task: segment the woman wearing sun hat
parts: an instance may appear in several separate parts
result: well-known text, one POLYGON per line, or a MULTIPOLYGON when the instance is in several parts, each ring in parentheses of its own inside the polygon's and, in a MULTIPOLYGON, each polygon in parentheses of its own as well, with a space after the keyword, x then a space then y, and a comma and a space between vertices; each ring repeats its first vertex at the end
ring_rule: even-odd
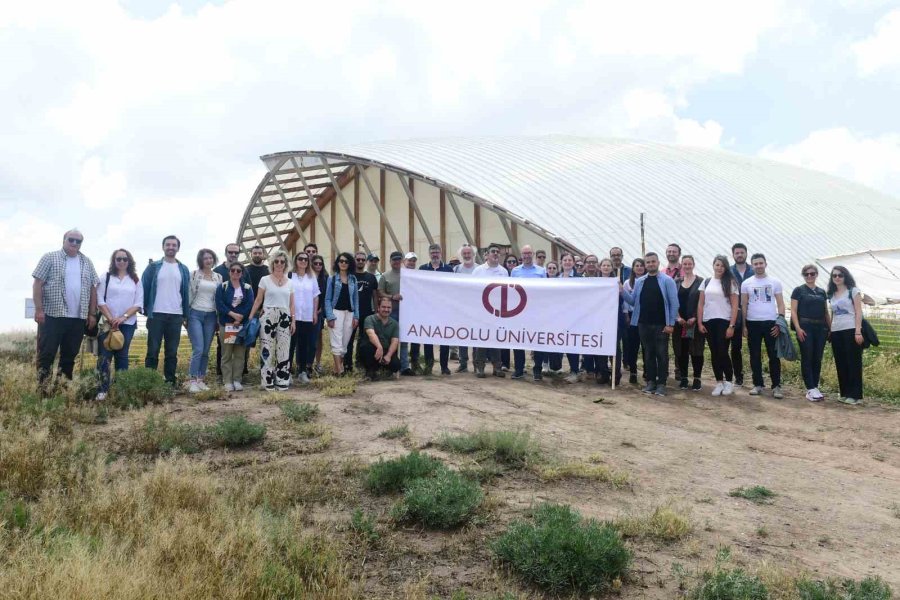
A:
POLYGON ((128 250, 119 249, 113 252, 107 274, 101 278, 97 291, 98 305, 103 317, 99 339, 99 347, 100 359, 98 365, 100 384, 97 400, 105 400, 110 386, 110 362, 114 359, 116 371, 127 370, 129 365, 128 352, 137 324, 136 314, 143 308, 143 288, 137 275, 134 258, 128 250))

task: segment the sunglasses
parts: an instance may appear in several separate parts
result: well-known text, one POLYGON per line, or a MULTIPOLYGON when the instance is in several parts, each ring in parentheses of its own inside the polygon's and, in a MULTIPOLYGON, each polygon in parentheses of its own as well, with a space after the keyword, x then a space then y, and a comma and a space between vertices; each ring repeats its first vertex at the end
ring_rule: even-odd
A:
POLYGON ((230 268, 230 273, 235 273, 239 274, 243 273, 243 270, 239 268, 232 268, 231 270, 230 268))
POLYGON ((75 245, 79 245, 83 243, 83 239, 74 238, 68 237, 70 238, 67 238, 68 243, 75 245))
POLYGON ((340 259, 336 262, 338 262, 338 264, 348 264, 348 261, 345 259, 340 259))
POLYGON ((844 278, 844 275, 841 273, 834 273, 830 276, 834 279, 839 278, 844 278))
POLYGON ((584 264, 582 263, 575 263, 575 267, 580 268, 584 267, 584 264))
POLYGON ((128 257, 123 256, 119 256, 115 258, 115 262, 129 262, 129 261, 128 257))
POLYGON ((286 264, 286 261, 283 259, 275 259, 274 261, 273 259, 273 264, 286 264))
POLYGON ((816 272, 807 272, 802 275, 805 277, 812 277, 817 276, 818 273, 816 272))
POLYGON ((312 262, 313 266, 324 266, 324 263, 322 262, 316 261, 318 262, 312 262))

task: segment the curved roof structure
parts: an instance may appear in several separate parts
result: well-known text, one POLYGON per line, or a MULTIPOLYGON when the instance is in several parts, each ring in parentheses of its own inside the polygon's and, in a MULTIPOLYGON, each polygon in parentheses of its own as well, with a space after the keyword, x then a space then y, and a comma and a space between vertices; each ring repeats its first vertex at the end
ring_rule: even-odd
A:
MULTIPOLYGON (((339 200, 350 215, 348 204, 339 192, 352 169, 375 167, 436 186, 454 200, 468 200, 567 249, 604 255, 613 244, 623 247, 627 258, 641 255, 640 221, 644 213, 646 248, 662 252, 669 242, 678 242, 685 252, 696 256, 704 275, 714 254, 728 253, 733 242, 744 241, 752 252, 766 253, 772 273, 788 281, 798 280, 800 266, 822 256, 854 252, 865 248, 894 246, 900 237, 900 200, 860 185, 818 172, 767 160, 723 151, 628 140, 551 136, 430 139, 339 146, 323 151, 282 152, 261 157, 269 170, 254 194, 241 225, 238 240, 271 246, 289 245, 317 213, 325 196, 339 200)), ((370 193, 374 194, 372 182, 365 182, 370 193)))

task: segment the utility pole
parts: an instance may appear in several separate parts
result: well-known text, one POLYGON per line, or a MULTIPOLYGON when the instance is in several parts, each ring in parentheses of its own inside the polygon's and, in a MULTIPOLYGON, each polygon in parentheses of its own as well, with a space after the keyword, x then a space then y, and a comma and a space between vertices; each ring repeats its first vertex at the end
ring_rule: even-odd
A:
POLYGON ((641 252, 642 256, 646 255, 645 238, 645 213, 641 211, 640 216, 640 225, 641 247, 641 252))

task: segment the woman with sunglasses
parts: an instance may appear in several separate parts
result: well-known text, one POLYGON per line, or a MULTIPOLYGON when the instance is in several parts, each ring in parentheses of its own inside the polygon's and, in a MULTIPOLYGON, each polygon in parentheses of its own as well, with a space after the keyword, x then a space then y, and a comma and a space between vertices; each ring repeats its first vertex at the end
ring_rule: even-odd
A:
POLYGON ((512 269, 516 267, 519 263, 518 259, 514 254, 508 253, 504 260, 504 266, 511 275, 512 269))
POLYGON ((334 364, 334 375, 341 376, 344 372, 344 358, 353 329, 357 327, 359 316, 359 306, 357 280, 351 269, 353 262, 353 256, 347 252, 341 252, 334 263, 334 272, 328 281, 325 298, 325 317, 329 328, 331 347, 334 364))
POLYGON ((807 390, 806 399, 812 402, 821 402, 825 398, 818 388, 825 345, 831 326, 831 316, 827 309, 827 292, 816 285, 818 270, 814 264, 808 264, 800 270, 806 284, 795 287, 791 295, 791 323, 799 343, 801 358, 801 372, 807 390))
MULTIPOLYGON (((508 371, 511 364, 511 352, 509 348, 503 348, 499 350, 502 371, 508 371)), ((511 274, 513 268, 519 265, 518 257, 508 252, 504 258, 503 265, 506 269, 508 274, 511 274)))
POLYGON ((245 325, 255 299, 251 284, 244 279, 245 270, 241 263, 234 261, 228 265, 228 280, 216 289, 216 303, 222 342, 221 347, 221 370, 222 380, 226 391, 243 391, 242 378, 246 357, 246 347, 235 342, 237 337, 226 335, 226 327, 241 327, 245 325))
POLYGON ((641 347, 638 327, 631 324, 634 307, 633 303, 628 302, 627 298, 634 290, 635 281, 646 274, 646 266, 643 258, 635 258, 632 263, 630 275, 623 284, 623 288, 628 294, 624 294, 623 305, 626 327, 623 343, 623 358, 624 366, 630 371, 629 384, 637 384, 637 360, 641 347))
POLYGON ((128 352, 137 324, 136 314, 143 309, 143 288, 136 273, 136 267, 132 254, 126 249, 117 249, 111 256, 108 272, 100 281, 97 290, 98 307, 106 322, 106 326, 101 326, 98 338, 100 357, 98 369, 100 377, 100 385, 97 400, 102 401, 106 399, 110 384, 110 362, 114 359, 116 372, 125 370, 129 368, 128 352), (124 340, 123 346, 114 352, 105 348, 104 341, 114 331, 120 331, 124 340))
POLYGON ((295 331, 291 341, 290 360, 292 365, 296 365, 297 380, 299 384, 309 384, 316 345, 316 337, 319 307, 319 287, 317 281, 309 264, 309 255, 305 252, 299 252, 294 259, 294 269, 290 274, 294 296, 294 307, 295 331))
POLYGON ((259 334, 261 341, 260 359, 261 363, 261 382, 266 391, 288 390, 290 382, 290 348, 291 338, 295 330, 293 288, 287 275, 288 255, 282 250, 277 250, 270 258, 270 274, 260 280, 257 297, 250 312, 249 319, 253 318, 262 307, 259 334))
POLYGON ((855 280, 844 266, 836 266, 831 269, 831 276, 828 286, 827 295, 831 303, 832 312, 831 323, 831 341, 839 385, 840 396, 839 401, 846 404, 857 405, 863 400, 862 346, 864 339, 862 333, 862 311, 860 290, 856 287, 855 280))
POLYGON ((322 374, 324 370, 321 365, 322 341, 322 332, 325 323, 324 310, 325 291, 327 286, 328 276, 328 272, 325 266, 324 258, 317 254, 314 255, 311 263, 313 274, 318 284, 319 289, 317 318, 315 328, 315 363, 314 368, 317 374, 322 374))
POLYGON ((197 269, 191 273, 189 292, 189 311, 187 325, 188 336, 192 346, 192 352, 189 369, 189 393, 195 393, 209 389, 205 381, 208 367, 210 346, 216 329, 217 317, 215 296, 217 288, 222 284, 222 276, 213 270, 217 262, 216 254, 212 250, 204 248, 197 253, 197 269))

